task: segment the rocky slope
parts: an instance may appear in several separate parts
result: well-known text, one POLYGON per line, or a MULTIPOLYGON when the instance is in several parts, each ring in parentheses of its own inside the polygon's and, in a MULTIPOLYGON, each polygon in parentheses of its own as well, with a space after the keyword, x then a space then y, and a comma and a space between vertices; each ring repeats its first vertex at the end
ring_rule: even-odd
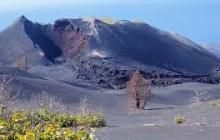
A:
POLYGON ((208 43, 206 44, 205 44, 200 45, 212 53, 219 57, 220 57, 220 44, 214 43, 208 43))
POLYGON ((188 74, 205 75, 209 74, 212 69, 218 67, 220 59, 190 40, 177 34, 166 32, 155 28, 145 23, 135 23, 128 21, 118 21, 113 24, 109 24, 95 18, 61 19, 56 20, 53 24, 43 24, 35 23, 22 16, 10 26, 0 33, 0 62, 4 64, 11 65, 18 63, 17 60, 24 59, 28 62, 29 71, 43 75, 45 77, 55 78, 60 80, 73 81, 77 79, 81 81, 109 87, 120 86, 127 81, 134 70, 141 70, 146 77, 157 77, 162 74, 169 75, 188 74))

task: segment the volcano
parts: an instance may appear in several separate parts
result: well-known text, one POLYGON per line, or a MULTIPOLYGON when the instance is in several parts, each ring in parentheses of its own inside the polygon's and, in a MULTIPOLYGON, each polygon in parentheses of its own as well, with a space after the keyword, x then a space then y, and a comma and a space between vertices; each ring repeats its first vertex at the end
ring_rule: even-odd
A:
POLYGON ((97 18, 88 18, 67 19, 67 18, 55 20, 53 24, 40 24, 29 20, 25 17, 21 16, 10 26, 1 32, 0 33, 0 62, 4 64, 11 65, 21 56, 26 56, 29 60, 30 66, 43 65, 49 62, 53 64, 57 62, 57 59, 63 58, 74 61, 78 65, 74 65, 74 69, 82 73, 77 76, 79 79, 82 75, 87 75, 87 79, 97 79, 92 75, 106 73, 101 76, 106 81, 106 76, 110 73, 115 73, 112 75, 126 75, 126 73, 120 71, 123 70, 142 70, 151 69, 150 72, 161 71, 171 72, 179 74, 209 74, 212 69, 219 66, 220 59, 202 47, 188 39, 178 34, 160 30, 145 23, 137 23, 124 20, 119 20, 113 23, 109 23, 97 18), (113 68, 115 70, 108 70, 113 68))

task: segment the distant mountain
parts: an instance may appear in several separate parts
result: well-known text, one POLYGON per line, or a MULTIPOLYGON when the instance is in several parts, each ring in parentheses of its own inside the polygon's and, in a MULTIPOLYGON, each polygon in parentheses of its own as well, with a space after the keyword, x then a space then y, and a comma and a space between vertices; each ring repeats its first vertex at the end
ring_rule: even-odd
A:
POLYGON ((26 17, 22 16, 11 25, 0 33, 0 63, 11 65, 15 63, 17 59, 24 56, 28 59, 30 70, 34 71, 33 69, 40 66, 40 68, 34 72, 44 69, 42 66, 54 64, 59 64, 59 69, 56 67, 48 73, 49 75, 60 70, 62 73, 55 77, 61 77, 66 74, 66 77, 72 77, 89 81, 93 83, 108 83, 111 81, 116 81, 120 83, 125 82, 133 70, 140 70, 150 75, 153 73, 168 73, 185 74, 189 73, 193 74, 208 74, 211 70, 219 65, 220 59, 197 44, 188 39, 177 34, 166 32, 155 28, 145 23, 138 23, 122 20, 111 23, 94 18, 62 19, 58 19, 52 24, 46 24, 44 25, 30 21, 26 17), (75 77, 70 74, 68 73, 75 73, 75 77), (65 68, 69 69, 64 72, 65 68))
POLYGON ((201 46, 205 48, 207 50, 219 57, 220 57, 220 44, 214 43, 209 43, 207 44, 202 44, 201 46))

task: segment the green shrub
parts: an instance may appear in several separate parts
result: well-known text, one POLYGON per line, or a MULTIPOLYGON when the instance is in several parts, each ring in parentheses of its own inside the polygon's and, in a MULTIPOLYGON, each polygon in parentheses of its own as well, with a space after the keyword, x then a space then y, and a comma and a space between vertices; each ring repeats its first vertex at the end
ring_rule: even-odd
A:
POLYGON ((110 17, 105 16, 103 17, 98 17, 97 19, 101 20, 101 21, 106 23, 109 24, 114 24, 118 21, 110 17))
POLYGON ((184 122, 184 118, 180 116, 176 116, 174 119, 174 122, 180 124, 184 122))
POLYGON ((211 106, 220 106, 220 100, 214 100, 216 101, 212 101, 208 104, 211 106))
POLYGON ((85 116, 81 116, 81 114, 71 114, 65 113, 61 114, 50 112, 45 109, 39 108, 41 109, 30 111, 15 111, 9 116, 0 116, 0 139, 3 140, 62 140, 66 139, 71 140, 94 140, 94 129, 91 127, 98 127, 105 126, 104 116, 100 114, 89 114, 85 116))
POLYGON ((84 125, 92 127, 101 127, 106 126, 106 121, 105 123, 104 116, 102 114, 98 114, 91 113, 87 114, 76 114, 75 116, 76 120, 80 125, 84 125))

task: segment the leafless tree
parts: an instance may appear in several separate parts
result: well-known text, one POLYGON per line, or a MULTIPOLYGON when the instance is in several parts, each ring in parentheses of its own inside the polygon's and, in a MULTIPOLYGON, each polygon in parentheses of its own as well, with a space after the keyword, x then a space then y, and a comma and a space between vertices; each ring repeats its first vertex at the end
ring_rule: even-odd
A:
POLYGON ((19 91, 15 93, 13 93, 10 87, 9 86, 9 85, 12 81, 14 78, 15 77, 8 76, 4 76, 0 78, 0 115, 3 116, 7 117, 11 112, 12 110, 15 106, 16 105, 19 92, 19 91))
POLYGON ((85 96, 86 97, 81 98, 79 103, 79 107, 78 105, 76 112, 77 110, 77 113, 82 114, 99 113, 102 113, 102 109, 98 107, 95 107, 94 105, 89 98, 85 96))
POLYGON ((63 112, 65 111, 65 107, 63 103, 59 97, 56 97, 44 91, 42 93, 34 95, 31 98, 31 108, 37 109, 40 108, 44 108, 50 111, 55 112, 63 112))
POLYGON ((130 80, 128 82, 126 86, 126 90, 128 102, 128 106, 132 108, 143 109, 145 106, 147 102, 151 95, 150 85, 145 78, 141 75, 139 71, 135 71, 132 76, 130 80))
POLYGON ((203 91, 195 90, 195 97, 194 95, 191 99, 190 97, 190 108, 195 108, 202 104, 203 101, 207 101, 212 98, 210 97, 212 96, 208 95, 208 92, 207 91, 203 91))
POLYGON ((190 125, 191 125, 195 128, 193 129, 197 129, 197 126, 202 126, 207 125, 206 123, 206 119, 200 115, 199 115, 203 108, 201 108, 201 104, 202 106, 203 102, 205 102, 211 99, 211 96, 208 91, 199 90, 195 90, 195 94, 192 98, 191 96, 189 103, 190 101, 189 107, 191 110, 187 112, 188 117, 190 118, 187 123, 190 125))
POLYGON ((81 113, 82 114, 87 114, 91 113, 92 107, 93 109, 92 104, 89 103, 89 99, 86 97, 85 97, 81 99, 79 103, 79 105, 77 111, 81 113))

